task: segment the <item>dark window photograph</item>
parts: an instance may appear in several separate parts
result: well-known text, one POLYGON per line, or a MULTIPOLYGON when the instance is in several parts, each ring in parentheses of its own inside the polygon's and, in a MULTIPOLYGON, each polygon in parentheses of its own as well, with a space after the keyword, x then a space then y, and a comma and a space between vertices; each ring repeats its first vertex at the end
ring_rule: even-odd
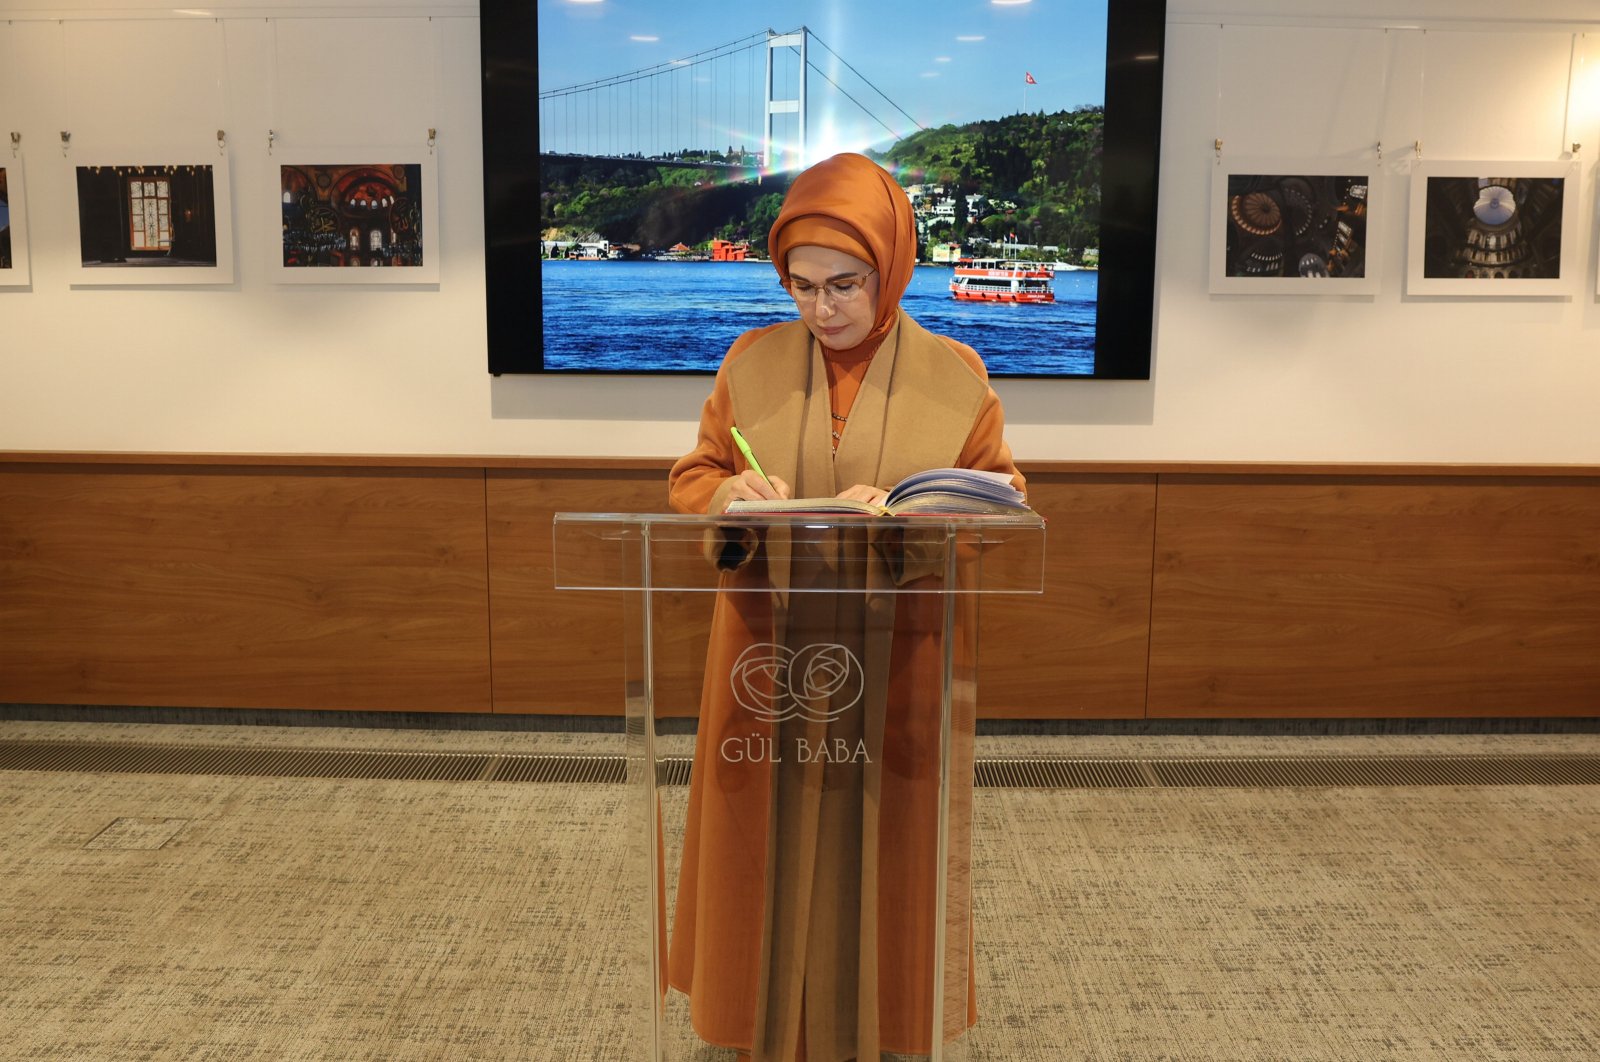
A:
POLYGON ((208 165, 155 165, 80 166, 76 168, 81 262, 84 268, 215 267, 218 263, 217 217, 213 167, 208 165))

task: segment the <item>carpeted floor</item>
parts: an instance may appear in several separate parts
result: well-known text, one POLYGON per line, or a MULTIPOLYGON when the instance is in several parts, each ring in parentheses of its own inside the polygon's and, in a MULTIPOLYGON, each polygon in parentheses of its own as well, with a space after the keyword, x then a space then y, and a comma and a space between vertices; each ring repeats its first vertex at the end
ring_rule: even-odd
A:
MULTIPOLYGON (((624 878, 629 806, 620 786, 45 773, 0 771, 0 1058, 56 1060, 620 1060, 634 1058, 637 914, 624 878)), ((981 1022, 967 1044, 973 1060, 1213 1061, 1590 1060, 1600 1057, 1600 786, 1305 789, 978 790, 975 863, 981 1022)), ((1 722, 0 738, 525 751, 622 751, 615 735, 346 730, 1 722)), ((980 737, 980 754, 1186 755, 1600 751, 1600 735, 1273 738, 980 737)), ((724 1062, 729 1052, 681 1049, 672 1057, 724 1062)))

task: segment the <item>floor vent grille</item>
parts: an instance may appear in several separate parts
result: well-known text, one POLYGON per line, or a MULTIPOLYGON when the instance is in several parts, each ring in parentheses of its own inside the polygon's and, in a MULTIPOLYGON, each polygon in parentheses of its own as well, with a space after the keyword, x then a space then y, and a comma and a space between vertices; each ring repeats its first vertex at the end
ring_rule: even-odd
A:
MULTIPOLYGON (((1129 758, 980 758, 976 764, 976 785, 981 788, 1066 789, 1459 786, 1512 785, 1600 785, 1600 755, 1455 756, 1389 756, 1129 758)), ((490 754, 10 740, 0 742, 0 770, 282 777, 577 784, 620 784, 628 778, 628 759, 609 755, 490 754)), ((664 758, 656 769, 660 785, 685 785, 690 780, 690 759, 664 758)))
POLYGON ((1484 756, 1441 755, 1433 756, 1242 757, 1115 759, 1024 758, 980 760, 977 765, 978 787, 1027 788, 1229 788, 1541 785, 1600 785, 1600 757, 1564 755, 1484 756))

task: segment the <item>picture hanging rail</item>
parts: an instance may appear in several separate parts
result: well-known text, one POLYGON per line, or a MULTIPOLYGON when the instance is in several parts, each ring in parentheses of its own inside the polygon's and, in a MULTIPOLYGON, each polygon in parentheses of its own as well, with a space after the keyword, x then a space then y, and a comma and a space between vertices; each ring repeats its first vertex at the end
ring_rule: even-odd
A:
POLYGON ((1572 296, 1582 259, 1578 251, 1579 167, 1578 162, 1430 161, 1417 163, 1412 172, 1407 255, 1407 294, 1485 297, 1572 296))
POLYGON ((1221 159, 1213 168, 1210 214, 1210 292, 1218 294, 1376 294, 1379 256, 1374 252, 1386 211, 1375 161, 1363 160, 1270 158, 1221 159))
POLYGON ((234 251, 229 169, 226 154, 214 150, 165 152, 146 148, 104 152, 89 158, 73 156, 71 163, 76 189, 75 243, 77 264, 69 273, 73 286, 134 286, 228 284, 234 281, 234 251))
POLYGON ((439 279, 439 236, 435 155, 429 149, 349 147, 335 149, 273 150, 268 159, 275 203, 271 224, 271 278, 283 284, 436 284, 439 279))

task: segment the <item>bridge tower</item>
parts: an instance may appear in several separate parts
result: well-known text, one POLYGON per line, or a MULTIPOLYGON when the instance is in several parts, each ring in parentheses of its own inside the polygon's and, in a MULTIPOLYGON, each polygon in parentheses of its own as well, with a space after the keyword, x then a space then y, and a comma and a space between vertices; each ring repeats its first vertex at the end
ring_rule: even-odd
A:
POLYGON ((806 148, 807 114, 806 109, 808 60, 807 49, 809 30, 803 26, 793 33, 778 33, 768 30, 766 61, 763 167, 769 170, 774 169, 773 144, 773 114, 794 113, 798 115, 798 152, 802 166, 807 159, 806 148), (774 99, 774 48, 799 47, 799 70, 797 99, 774 99))

